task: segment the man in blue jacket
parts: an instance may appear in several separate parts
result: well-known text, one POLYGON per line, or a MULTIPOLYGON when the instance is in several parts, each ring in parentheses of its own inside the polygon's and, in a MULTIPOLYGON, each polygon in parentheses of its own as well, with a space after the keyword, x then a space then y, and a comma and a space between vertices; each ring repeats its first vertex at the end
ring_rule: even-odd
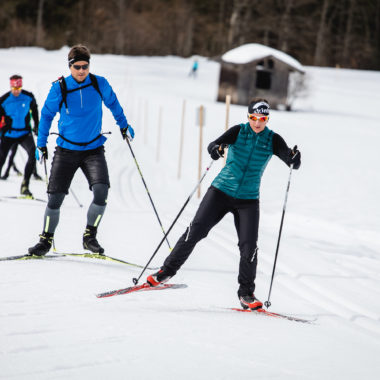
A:
POLYGON ((0 133, 1 137, 0 146, 0 173, 8 154, 11 148, 20 145, 25 149, 28 155, 28 159, 25 166, 24 175, 20 191, 23 196, 32 197, 29 187, 30 178, 34 170, 36 161, 34 154, 36 148, 32 134, 32 128, 30 124, 30 114, 31 112, 34 124, 34 133, 37 134, 39 122, 38 109, 34 95, 30 92, 26 91, 22 89, 22 77, 19 75, 13 75, 10 79, 11 90, 5 94, 0 99, 0 119, 4 120, 1 124, 0 133))
POLYGON ((212 158, 216 160, 223 156, 225 147, 229 146, 226 165, 214 180, 204 197, 193 220, 185 232, 181 237, 159 271, 152 275, 148 276, 147 281, 151 286, 156 286, 169 280, 185 262, 198 242, 207 236, 209 231, 229 212, 233 214, 238 237, 238 244, 240 252, 238 297, 243 308, 257 309, 262 307, 262 303, 254 296, 258 249, 257 245, 259 221, 259 194, 261 178, 266 166, 273 154, 277 156, 289 166, 293 164, 294 169, 298 169, 301 163, 299 151, 294 148, 290 149, 281 136, 267 128, 269 117, 269 103, 264 99, 255 98, 248 106, 248 122, 232 127, 217 139, 209 144, 208 150, 212 158))
POLYGON ((127 120, 116 96, 108 82, 104 77, 94 75, 89 73, 90 59, 90 51, 84 45, 75 45, 68 54, 68 64, 72 75, 54 82, 51 88, 42 110, 37 142, 36 159, 48 159, 47 140, 53 118, 59 113, 57 146, 53 158, 48 187, 49 199, 45 212, 43 230, 38 243, 29 249, 29 254, 43 256, 50 250, 53 240, 54 233, 59 221, 60 208, 65 197, 68 193, 72 179, 78 168, 82 170, 93 193, 93 199, 87 214, 87 224, 83 236, 83 247, 95 253, 103 254, 104 250, 97 241, 96 237, 98 225, 105 211, 108 191, 110 185, 107 164, 105 158, 103 146, 106 140, 102 132, 102 101, 110 109, 120 129, 123 138, 133 139, 134 132, 127 120))

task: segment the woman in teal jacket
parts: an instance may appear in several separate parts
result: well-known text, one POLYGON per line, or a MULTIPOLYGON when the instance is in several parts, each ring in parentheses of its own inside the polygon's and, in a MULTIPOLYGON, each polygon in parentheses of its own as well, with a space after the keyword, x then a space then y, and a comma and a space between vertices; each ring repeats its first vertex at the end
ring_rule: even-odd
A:
POLYGON ((224 156, 224 147, 229 146, 226 164, 214 180, 204 197, 193 220, 179 240, 159 271, 152 275, 148 276, 147 281, 153 287, 169 280, 185 262, 198 242, 207 236, 208 232, 230 211, 233 215, 239 241, 240 258, 238 282, 239 282, 238 297, 243 308, 257 309, 262 307, 262 303, 254 296, 257 261, 257 247, 259 220, 259 193, 261 178, 266 166, 273 154, 277 156, 289 166, 293 164, 294 169, 298 169, 301 163, 299 150, 290 150, 281 136, 268 129, 267 125, 269 118, 269 103, 264 99, 255 99, 248 105, 248 122, 233 127, 217 139, 209 144, 208 150, 212 158, 216 160, 224 156))

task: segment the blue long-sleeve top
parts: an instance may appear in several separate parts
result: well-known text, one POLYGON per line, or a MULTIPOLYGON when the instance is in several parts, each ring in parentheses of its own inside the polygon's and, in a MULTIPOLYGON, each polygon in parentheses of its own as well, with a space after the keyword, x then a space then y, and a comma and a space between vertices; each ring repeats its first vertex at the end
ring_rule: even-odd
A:
POLYGON ((110 110, 120 129, 128 127, 128 123, 121 106, 115 94, 107 80, 103 77, 95 75, 96 77, 101 95, 91 84, 91 80, 89 74, 82 83, 78 83, 71 75, 65 78, 67 89, 66 105, 63 101, 61 88, 58 81, 53 83, 41 112, 41 118, 39 126, 37 146, 42 147, 46 146, 47 141, 52 121, 58 111, 60 114, 60 118, 58 122, 59 135, 63 136, 66 140, 59 136, 56 141, 58 146, 72 150, 87 150, 94 149, 104 144, 106 139, 103 135, 96 139, 101 133, 102 127, 102 101, 110 110), (78 143, 85 143, 95 140, 89 144, 82 146, 70 143, 67 140, 78 143), (70 91, 78 88, 78 90, 71 92, 70 91))
POLYGON ((12 138, 16 139, 22 137, 31 132, 30 117, 30 111, 34 121, 34 127, 36 131, 39 123, 37 104, 34 95, 30 92, 24 90, 17 96, 15 96, 9 91, 0 98, 0 116, 6 115, 12 119, 12 128, 6 132, 4 136, 8 138, 12 138))

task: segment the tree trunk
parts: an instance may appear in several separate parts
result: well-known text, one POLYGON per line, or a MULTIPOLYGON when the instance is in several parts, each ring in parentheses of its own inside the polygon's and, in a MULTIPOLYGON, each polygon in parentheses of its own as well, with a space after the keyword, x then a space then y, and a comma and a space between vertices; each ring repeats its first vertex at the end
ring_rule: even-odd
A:
POLYGON ((42 46, 43 44, 43 39, 44 35, 43 30, 43 23, 42 25, 43 17, 43 13, 44 1, 46 0, 39 0, 38 3, 37 17, 36 28, 36 38, 35 42, 37 46, 42 46))
POLYGON ((322 8, 321 17, 316 40, 316 44, 314 56, 314 64, 315 66, 319 66, 323 65, 324 57, 323 55, 324 51, 323 47, 326 30, 327 18, 327 12, 329 5, 329 0, 324 0, 322 8))
POLYGON ((280 29, 280 36, 279 45, 278 45, 280 50, 286 52, 288 51, 288 41, 290 33, 290 28, 291 22, 290 15, 293 5, 293 0, 288 0, 287 2, 286 0, 285 10, 282 16, 281 17, 279 31, 280 29))
POLYGON ((125 52, 125 40, 124 31, 125 19, 124 21, 125 13, 125 0, 118 0, 117 5, 119 23, 117 35, 116 40, 116 50, 118 54, 124 54, 125 52))
POLYGON ((349 3, 348 13, 345 34, 343 42, 342 62, 344 66, 350 66, 349 57, 349 52, 350 48, 351 38, 353 19, 354 10, 355 4, 355 0, 350 0, 349 3))
POLYGON ((230 26, 228 36, 228 44, 229 48, 234 47, 236 43, 240 40, 241 30, 241 23, 242 15, 247 12, 250 4, 250 0, 234 0, 233 10, 230 19, 230 26))

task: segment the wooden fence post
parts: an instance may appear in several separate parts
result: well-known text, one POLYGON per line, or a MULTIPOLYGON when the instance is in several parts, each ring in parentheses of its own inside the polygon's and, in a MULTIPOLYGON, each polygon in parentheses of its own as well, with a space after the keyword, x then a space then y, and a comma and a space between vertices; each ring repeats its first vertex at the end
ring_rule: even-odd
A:
POLYGON ((179 150, 179 154, 178 171, 177 177, 179 180, 181 176, 182 156, 183 152, 184 132, 185 116, 186 104, 186 100, 183 100, 182 115, 181 125, 180 138, 179 150))
MULTIPOLYGON (((202 154, 203 138, 203 134, 204 114, 204 107, 201 105, 199 108, 199 159, 198 176, 198 180, 199 182, 202 174, 202 154)), ((199 185, 198 190, 198 198, 200 198, 201 194, 201 185, 199 185)))
POLYGON ((163 110, 161 105, 159 108, 159 114, 158 129, 157 146, 156 161, 159 162, 160 156, 161 135, 162 125, 162 114, 163 110))

